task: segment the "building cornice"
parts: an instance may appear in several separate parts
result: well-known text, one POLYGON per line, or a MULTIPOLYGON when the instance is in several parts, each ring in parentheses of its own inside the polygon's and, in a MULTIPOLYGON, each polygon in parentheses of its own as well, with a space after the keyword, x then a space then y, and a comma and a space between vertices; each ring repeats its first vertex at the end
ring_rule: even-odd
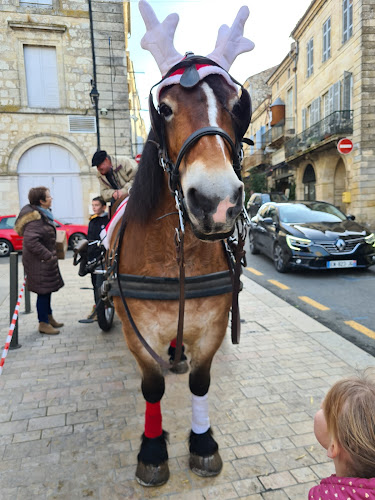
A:
POLYGON ((67 28, 65 25, 51 24, 45 24, 25 22, 20 22, 8 21, 8 25, 11 29, 16 30, 32 30, 45 31, 63 33, 65 32, 67 28))
POLYGON ((319 11, 323 6, 326 2, 326 0, 312 0, 312 1, 306 11, 293 30, 290 35, 294 40, 298 40, 301 36, 307 27, 310 26, 312 21, 319 11))

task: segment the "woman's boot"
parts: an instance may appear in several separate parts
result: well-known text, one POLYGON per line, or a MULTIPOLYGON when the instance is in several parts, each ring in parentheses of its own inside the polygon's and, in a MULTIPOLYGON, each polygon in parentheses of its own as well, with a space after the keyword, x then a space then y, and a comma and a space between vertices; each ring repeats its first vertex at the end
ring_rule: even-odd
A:
POLYGON ((39 325, 39 332, 42 334, 49 334, 51 335, 60 333, 59 330, 55 329, 52 325, 44 322, 40 322, 39 325))
POLYGON ((52 315, 48 315, 49 324, 53 326, 51 327, 58 328, 64 326, 64 323, 60 323, 55 320, 52 315))

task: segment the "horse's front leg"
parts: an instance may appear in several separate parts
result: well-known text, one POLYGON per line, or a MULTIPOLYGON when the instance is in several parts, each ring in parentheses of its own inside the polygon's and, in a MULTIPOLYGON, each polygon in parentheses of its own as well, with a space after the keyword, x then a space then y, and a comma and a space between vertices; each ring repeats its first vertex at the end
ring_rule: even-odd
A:
POLYGON ((192 352, 192 366, 189 378, 189 384, 192 395, 192 427, 189 440, 190 450, 189 467, 197 475, 205 477, 218 475, 221 471, 223 463, 218 450, 218 444, 213 438, 210 424, 208 402, 208 392, 210 384, 210 370, 213 354, 207 356, 202 359, 200 351, 199 361, 195 360, 192 352))
POLYGON ((164 377, 158 364, 152 361, 148 363, 143 363, 138 359, 143 374, 142 381, 142 392, 146 402, 145 419, 145 426, 140 451, 138 455, 138 462, 136 472, 136 478, 139 483, 144 486, 159 486, 165 483, 169 477, 168 456, 166 438, 167 434, 162 430, 162 419, 160 403, 165 390, 165 386, 164 377))

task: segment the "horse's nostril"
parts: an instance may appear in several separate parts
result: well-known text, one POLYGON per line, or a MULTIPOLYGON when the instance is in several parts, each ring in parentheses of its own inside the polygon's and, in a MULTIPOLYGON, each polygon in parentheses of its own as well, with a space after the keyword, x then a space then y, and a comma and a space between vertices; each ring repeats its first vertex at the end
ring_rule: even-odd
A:
POLYGON ((194 188, 189 188, 187 196, 189 205, 192 211, 196 214, 200 213, 203 214, 207 214, 212 212, 214 208, 213 200, 207 197, 194 188))

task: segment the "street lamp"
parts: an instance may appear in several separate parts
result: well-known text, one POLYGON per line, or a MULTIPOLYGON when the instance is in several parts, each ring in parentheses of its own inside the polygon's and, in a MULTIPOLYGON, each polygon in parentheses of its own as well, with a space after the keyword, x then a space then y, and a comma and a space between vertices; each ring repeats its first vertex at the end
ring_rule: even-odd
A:
POLYGON ((100 141, 99 120, 99 108, 98 110, 99 93, 96 86, 96 82, 93 80, 91 80, 91 84, 90 99, 92 104, 95 108, 96 118, 97 138, 97 149, 99 152, 100 148, 100 141))

